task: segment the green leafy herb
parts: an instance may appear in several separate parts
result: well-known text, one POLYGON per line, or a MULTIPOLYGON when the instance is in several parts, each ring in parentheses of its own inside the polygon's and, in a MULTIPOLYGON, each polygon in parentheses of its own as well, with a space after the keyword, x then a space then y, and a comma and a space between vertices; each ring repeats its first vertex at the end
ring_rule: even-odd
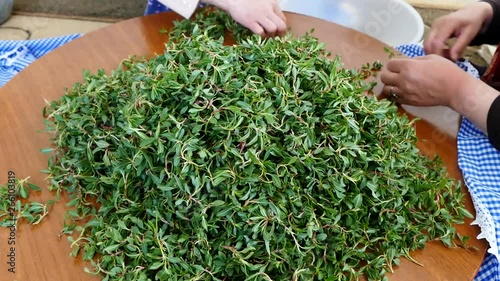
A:
POLYGON ((37 202, 28 202, 30 190, 38 192, 42 190, 37 186, 28 182, 29 178, 30 177, 22 179, 15 179, 14 184, 10 184, 0 185, 0 227, 6 227, 17 226, 20 220, 25 219, 31 224, 38 224, 48 213, 50 207, 54 202, 51 200, 44 204, 37 202))
POLYGON ((384 52, 386 52, 389 56, 389 58, 391 58, 395 57, 395 54, 393 49, 386 47, 384 47, 384 52))
MULTIPOLYGON (((382 66, 379 62, 363 67, 360 72, 344 68, 338 56, 332 57, 312 35, 266 39, 253 36, 221 12, 199 13, 195 20, 178 22, 170 34, 165 53, 151 59, 128 59, 114 72, 84 73, 85 82, 75 84, 60 101, 51 102, 44 111, 47 115, 47 130, 54 133, 54 146, 48 168, 52 190, 68 193, 70 199, 65 226, 61 234, 77 234, 67 237, 73 248, 72 256, 81 255, 95 267, 84 270, 108 280, 354 280, 363 275, 370 280, 381 280, 404 256, 411 260, 410 251, 423 248, 428 241, 438 239, 448 246, 454 245, 456 232, 453 226, 467 216, 459 183, 447 178, 439 159, 428 159, 419 153, 413 120, 399 115, 394 105, 366 94, 375 85, 364 80, 382 66), (238 44, 227 46, 223 44, 228 28, 238 44)), ((45 214, 43 206, 35 204, 25 209, 45 214)))

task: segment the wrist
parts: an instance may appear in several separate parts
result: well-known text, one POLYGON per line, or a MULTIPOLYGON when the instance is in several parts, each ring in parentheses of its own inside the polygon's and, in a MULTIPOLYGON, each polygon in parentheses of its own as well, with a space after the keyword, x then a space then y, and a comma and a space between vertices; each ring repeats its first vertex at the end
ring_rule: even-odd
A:
POLYGON ((474 115, 480 112, 486 113, 494 100, 498 96, 498 92, 480 80, 466 74, 467 78, 461 80, 461 82, 455 94, 452 93, 449 103, 449 107, 461 114, 467 117, 467 116, 474 115))
POLYGON ((470 93, 477 93, 481 87, 480 86, 481 81, 478 79, 471 79, 472 77, 464 72, 462 77, 457 81, 462 81, 456 85, 455 91, 449 93, 448 97, 448 102, 447 106, 460 113, 462 113, 464 108, 467 107, 468 102, 474 94, 470 93))
POLYGON ((462 101, 457 98, 452 108, 457 112, 468 119, 478 127, 483 133, 487 134, 488 130, 487 125, 489 112, 493 103, 498 97, 498 92, 486 84, 481 82, 479 79, 475 79, 477 83, 475 85, 468 88, 470 92, 466 93, 467 92, 462 93, 462 101))

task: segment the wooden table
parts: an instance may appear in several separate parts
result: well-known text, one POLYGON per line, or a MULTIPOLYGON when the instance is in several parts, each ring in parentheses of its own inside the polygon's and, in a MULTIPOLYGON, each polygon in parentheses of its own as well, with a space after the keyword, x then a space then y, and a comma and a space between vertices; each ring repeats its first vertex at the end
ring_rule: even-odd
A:
MULTIPOLYGON (((47 156, 40 153, 40 149, 50 146, 49 134, 39 132, 44 129, 42 114, 45 100, 55 100, 63 95, 65 88, 71 87, 74 83, 83 81, 82 70, 87 69, 93 72, 101 68, 108 71, 117 68, 120 61, 132 54, 149 56, 163 52, 167 36, 158 31, 163 28, 172 28, 172 20, 179 20, 179 16, 169 13, 164 13, 125 21, 88 34, 61 47, 33 63, 0 90, 0 183, 7 183, 8 171, 13 171, 18 179, 28 177, 37 186, 46 187, 45 177, 39 171, 47 167, 47 156)), ((50 214, 40 225, 32 226, 23 223, 16 232, 15 241, 15 273, 8 272, 10 247, 8 240, 10 230, 0 229, 0 279, 7 281, 43 281, 100 280, 84 272, 85 263, 69 256, 71 252, 67 238, 57 238, 62 226, 65 199, 53 206, 50 214)), ((472 280, 482 261, 486 250, 486 242, 475 240, 480 229, 470 226, 471 219, 457 228, 460 233, 471 237, 470 245, 478 247, 479 251, 466 251, 462 249, 449 249, 436 242, 430 243, 425 250, 414 252, 413 257, 425 266, 421 267, 404 259, 389 280, 419 281, 424 280, 472 280)), ((389 56, 384 52, 384 44, 360 33, 328 22, 294 14, 287 14, 292 33, 301 35, 315 27, 315 35, 327 44, 329 50, 342 56, 346 67, 359 67, 366 62, 387 61, 389 56)), ((461 175, 457 166, 456 140, 428 123, 421 121, 416 125, 419 138, 428 140, 425 144, 421 143, 420 147, 425 154, 437 153, 444 160, 451 175, 460 179, 461 175)), ((47 200, 54 196, 44 190, 41 195, 33 196, 33 200, 47 200)), ((470 211, 474 211, 467 193, 467 206, 470 211)), ((377 86, 376 91, 380 92, 381 87, 377 86)))

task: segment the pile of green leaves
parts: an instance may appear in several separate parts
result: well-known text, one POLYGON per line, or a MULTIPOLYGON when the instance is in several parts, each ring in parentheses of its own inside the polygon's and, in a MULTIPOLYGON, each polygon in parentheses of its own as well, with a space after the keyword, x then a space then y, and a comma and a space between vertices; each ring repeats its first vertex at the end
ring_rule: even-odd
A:
POLYGON ((364 275, 371 280, 381 280, 390 269, 413 250, 423 248, 429 240, 438 239, 451 246, 456 233, 452 225, 470 214, 465 210, 459 184, 447 178, 440 161, 420 156, 413 121, 398 114, 395 104, 365 94, 374 85, 365 82, 363 73, 343 68, 339 57, 331 57, 314 37, 263 39, 236 32, 239 44, 224 47, 222 36, 227 26, 212 24, 228 18, 219 13, 199 15, 196 22, 180 22, 171 34, 165 53, 150 59, 130 59, 110 75, 102 71, 85 74, 85 82, 76 84, 58 101, 47 106, 48 130, 54 133, 55 148, 48 167, 53 190, 69 193, 72 210, 68 212, 70 220, 63 232, 79 231, 79 238, 69 237, 76 255, 82 251, 84 259, 92 261, 94 268, 87 271, 102 275, 105 280, 352 280, 364 275))

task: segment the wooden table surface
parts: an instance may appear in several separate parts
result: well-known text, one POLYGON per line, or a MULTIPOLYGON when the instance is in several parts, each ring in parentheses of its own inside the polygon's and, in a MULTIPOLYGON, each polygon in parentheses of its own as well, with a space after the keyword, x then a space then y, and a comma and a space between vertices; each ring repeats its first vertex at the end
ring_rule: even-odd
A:
MULTIPOLYGON (((0 183, 7 183, 8 171, 13 171, 18 179, 30 177, 31 182, 43 188, 47 186, 45 175, 38 172, 47 167, 48 157, 40 153, 40 149, 50 146, 50 134, 39 132, 44 129, 42 110, 46 100, 55 100, 65 94, 65 88, 71 87, 74 83, 83 81, 82 70, 87 69, 93 72, 102 68, 109 71, 117 68, 119 63, 130 55, 147 56, 162 53, 168 36, 158 31, 163 28, 172 28, 172 21, 181 18, 170 12, 124 21, 86 35, 63 46, 36 61, 0 89, 0 183)), ((49 216, 39 225, 30 226, 23 222, 15 233, 15 264, 8 265, 11 245, 7 244, 10 233, 9 229, 0 228, 0 279, 7 281, 56 281, 79 280, 101 280, 84 272, 85 262, 70 257, 69 241, 58 236, 62 228, 65 198, 52 208, 49 216), (8 272, 8 267, 15 265, 15 273, 8 272)), ((401 264, 390 277, 390 280, 418 281, 427 280, 472 280, 483 259, 487 245, 485 241, 476 239, 480 229, 470 225, 471 219, 458 227, 459 234, 471 236, 470 245, 480 249, 468 251, 460 248, 450 249, 437 242, 430 242, 425 250, 414 252, 412 256, 424 266, 419 266, 403 258, 401 264)), ((315 35, 323 41, 331 52, 340 54, 346 67, 360 68, 362 64, 379 60, 385 63, 388 59, 382 43, 355 31, 324 21, 294 14, 286 14, 292 34, 301 35, 315 28, 315 35)), ((431 155, 437 153, 444 161, 451 176, 460 179, 461 175, 457 166, 456 139, 445 134, 429 123, 420 120, 417 124, 417 132, 420 139, 428 139, 419 145, 423 153, 431 155)), ((46 201, 54 196, 47 191, 43 191, 41 195, 29 196, 34 200, 46 201)), ((468 194, 464 187, 467 198, 467 208, 475 213, 468 194)))

